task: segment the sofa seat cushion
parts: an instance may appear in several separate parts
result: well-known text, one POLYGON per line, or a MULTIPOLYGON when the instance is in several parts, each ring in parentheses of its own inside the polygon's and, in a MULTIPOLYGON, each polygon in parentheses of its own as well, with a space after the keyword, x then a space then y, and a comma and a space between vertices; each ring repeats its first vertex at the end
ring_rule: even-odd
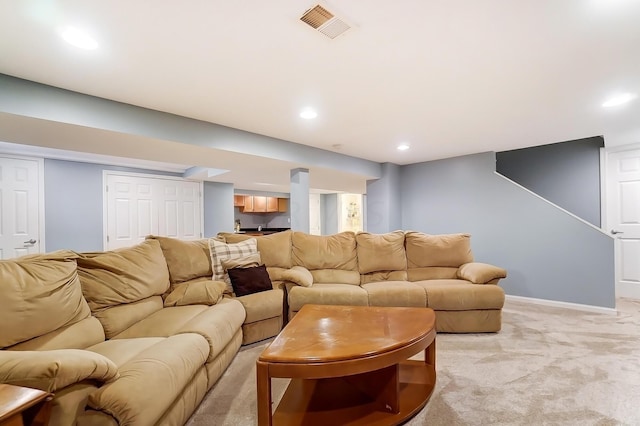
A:
POLYGON ((360 275, 360 285, 375 282, 398 281, 407 281, 407 271, 379 271, 360 275))
POLYGON ((407 270, 407 279, 412 282, 419 281, 427 280, 450 279, 459 279, 458 274, 458 267, 417 267, 415 268, 411 268, 407 270))
POLYGON ((444 280, 431 280, 419 281, 412 283, 424 288, 427 294, 427 306, 435 310, 455 311, 470 310, 499 309, 503 307, 505 298, 504 291, 501 287, 492 284, 484 285, 468 283, 468 281, 452 279, 444 280))
POLYGON ((361 281, 360 274, 356 271, 351 271, 336 269, 316 269, 314 270, 310 270, 313 278, 313 283, 322 283, 333 284, 337 283, 342 284, 347 284, 359 286, 361 281))
POLYGON ((196 333, 202 335, 210 344, 209 361, 213 360, 232 340, 234 335, 241 327, 245 318, 245 311, 241 303, 236 300, 225 298, 215 305, 211 306, 200 305, 180 306, 164 308, 152 314, 114 337, 116 339, 143 337, 167 337, 183 333, 196 333))
POLYGON ((243 305, 246 312, 246 318, 244 323, 251 323, 271 318, 279 317, 283 315, 284 291, 281 289, 273 289, 266 291, 247 295, 235 298, 243 305))
POLYGON ((85 350, 97 353, 111 360, 115 365, 119 367, 135 358, 139 354, 158 343, 167 339, 164 337, 148 337, 144 338, 120 339, 109 340, 90 346, 85 350))
POLYGON ((369 302, 369 306, 402 307, 427 307, 427 299, 425 289, 418 285, 404 281, 388 281, 386 282, 374 282, 362 285, 362 288, 366 290, 368 294, 369 302))
POLYGON ((119 352, 128 352, 129 360, 122 356, 118 359, 124 362, 119 366, 120 378, 101 387, 89 396, 88 404, 90 408, 108 413, 116 419, 119 425, 152 425, 160 423, 165 412, 183 392, 199 371, 203 368, 209 352, 209 346, 204 338, 197 334, 185 333, 158 340, 146 340, 142 343, 131 341, 111 341, 92 347, 97 351, 101 349, 106 353, 113 355, 119 352))
POLYGON ((305 287, 295 286, 289 287, 289 294, 288 299, 290 309, 294 312, 299 311, 301 307, 307 304, 336 305, 368 306, 368 293, 363 287, 348 284, 316 283, 311 287, 305 287))

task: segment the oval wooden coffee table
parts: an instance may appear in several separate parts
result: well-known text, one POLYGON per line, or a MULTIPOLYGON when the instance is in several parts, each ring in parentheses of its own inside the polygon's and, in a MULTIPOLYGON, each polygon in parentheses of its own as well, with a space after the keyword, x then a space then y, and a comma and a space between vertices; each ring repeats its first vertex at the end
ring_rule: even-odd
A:
POLYGON ((427 403, 434 389, 436 377, 435 366, 435 314, 430 308, 305 305, 257 359, 257 397, 259 425, 390 425, 402 423, 414 415, 427 403), (271 378, 292 378, 276 410, 272 412, 271 378), (422 350, 426 351, 424 361, 407 360, 422 350))

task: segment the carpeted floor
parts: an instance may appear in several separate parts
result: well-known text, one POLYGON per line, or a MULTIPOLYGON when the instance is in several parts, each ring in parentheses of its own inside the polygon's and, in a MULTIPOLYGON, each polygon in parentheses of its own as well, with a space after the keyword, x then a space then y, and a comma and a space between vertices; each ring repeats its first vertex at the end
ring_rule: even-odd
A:
MULTIPOLYGON (((500 333, 467 335, 441 334, 437 335, 437 384, 430 402, 406 425, 640 425, 640 300, 619 299, 617 315, 596 313, 549 307, 507 300, 503 313, 503 328, 500 333)), ((212 389, 189 421, 188 426, 215 425, 256 425, 255 360, 269 341, 243 347, 221 379, 212 389)), ((284 379, 273 380, 274 403, 279 400, 288 382, 284 379)))

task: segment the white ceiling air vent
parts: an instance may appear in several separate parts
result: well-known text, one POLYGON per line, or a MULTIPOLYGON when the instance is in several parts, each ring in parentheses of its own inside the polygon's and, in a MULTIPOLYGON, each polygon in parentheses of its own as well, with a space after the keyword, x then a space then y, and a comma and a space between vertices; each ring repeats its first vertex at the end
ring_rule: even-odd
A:
POLYGON ((322 6, 317 5, 306 11, 300 19, 302 21, 326 36, 333 39, 344 33, 352 27, 344 21, 337 17, 322 6))

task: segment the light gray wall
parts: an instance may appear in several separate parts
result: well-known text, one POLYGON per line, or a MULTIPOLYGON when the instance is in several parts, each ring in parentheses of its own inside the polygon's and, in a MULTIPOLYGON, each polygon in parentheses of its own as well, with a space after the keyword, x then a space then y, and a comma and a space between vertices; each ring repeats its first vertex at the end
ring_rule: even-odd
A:
POLYGON ((321 226, 323 235, 331 235, 337 233, 339 229, 338 208, 338 195, 334 193, 330 194, 321 194, 321 226))
MULTIPOLYGON (((392 163, 383 163, 381 169, 381 178, 367 181, 366 208, 367 214, 367 218, 366 222, 367 226, 366 231, 373 233, 385 233, 402 228, 401 201, 404 191, 401 191, 400 180, 401 167, 392 163)), ((411 194, 406 194, 406 196, 411 196, 411 194)))
POLYGON ((597 226, 601 225, 600 151, 604 144, 604 139, 601 136, 583 139, 496 153, 498 172, 572 213, 597 226))
POLYGON ((233 200, 234 191, 233 184, 229 183, 203 182, 204 237, 210 237, 214 236, 221 232, 233 232, 234 222, 234 213, 233 200))
POLYGON ((48 252, 60 249, 69 249, 80 252, 103 250, 103 170, 109 170, 175 176, 180 175, 159 171, 153 171, 96 164, 49 159, 45 159, 44 164, 45 231, 46 251, 48 252))
POLYGON ((472 247, 476 261, 491 263, 508 269, 508 277, 500 282, 507 294, 611 308, 615 307, 614 254, 614 240, 607 235, 532 194, 495 173, 495 156, 492 152, 449 159, 403 166, 401 171, 402 205, 402 228, 435 234, 465 232, 471 234, 472 247))
POLYGON ((379 176, 380 164, 375 162, 338 153, 202 121, 109 100, 62 89, 6 75, 0 73, 0 111, 18 115, 43 119, 177 142, 220 149, 298 163, 338 170, 375 177, 379 176))

